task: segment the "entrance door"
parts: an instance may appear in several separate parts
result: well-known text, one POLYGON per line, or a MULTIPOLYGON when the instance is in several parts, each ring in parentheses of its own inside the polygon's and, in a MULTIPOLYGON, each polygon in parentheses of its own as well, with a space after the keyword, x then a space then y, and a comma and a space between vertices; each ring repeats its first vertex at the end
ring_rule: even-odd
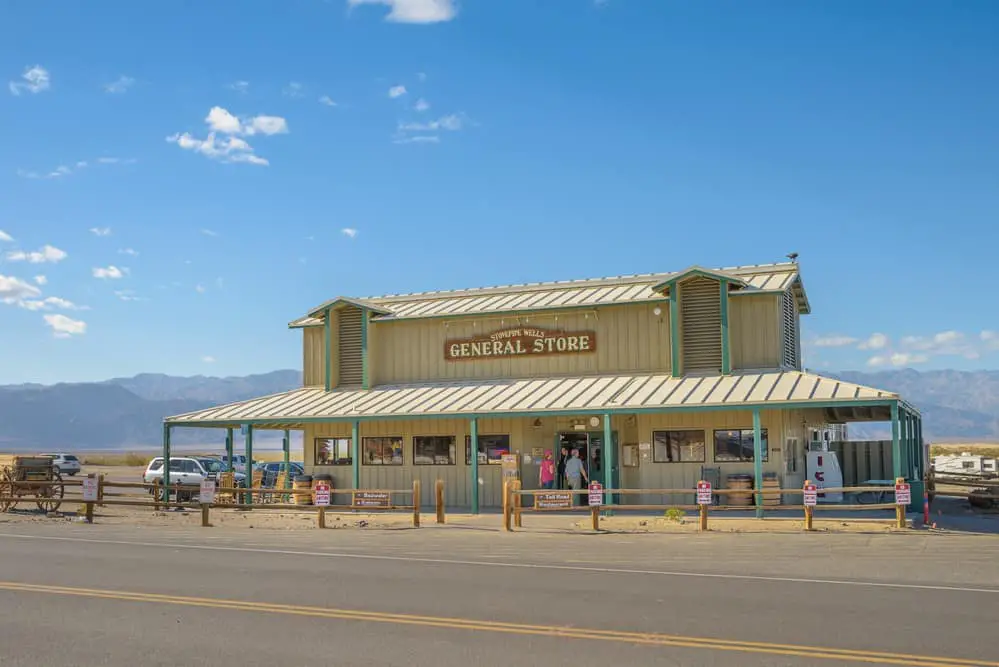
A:
MULTIPOLYGON (((556 460, 563 446, 571 453, 571 449, 578 449, 588 478, 605 484, 604 463, 606 459, 605 449, 603 445, 603 432, 570 431, 558 433, 557 440, 556 460)), ((619 488, 619 475, 620 467, 617 432, 612 432, 612 439, 613 444, 612 487, 619 488)))

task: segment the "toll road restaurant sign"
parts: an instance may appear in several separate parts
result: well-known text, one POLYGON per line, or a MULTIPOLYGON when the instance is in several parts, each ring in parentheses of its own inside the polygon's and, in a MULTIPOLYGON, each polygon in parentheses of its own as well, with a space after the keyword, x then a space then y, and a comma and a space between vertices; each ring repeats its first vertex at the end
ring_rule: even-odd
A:
POLYGON ((594 331, 563 332, 537 328, 518 327, 499 330, 474 338, 446 340, 444 346, 444 356, 447 361, 477 360, 495 358, 525 357, 535 355, 580 354, 596 352, 596 336, 594 331))

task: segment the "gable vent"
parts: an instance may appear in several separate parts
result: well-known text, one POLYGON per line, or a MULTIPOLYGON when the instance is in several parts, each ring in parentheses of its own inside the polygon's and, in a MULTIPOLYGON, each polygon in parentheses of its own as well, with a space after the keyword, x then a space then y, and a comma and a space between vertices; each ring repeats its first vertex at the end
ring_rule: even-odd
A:
POLYGON ((798 314, 796 301, 790 290, 783 292, 781 299, 783 339, 782 364, 785 368, 800 370, 800 361, 798 351, 798 314))
POLYGON ((338 314, 339 366, 339 386, 361 385, 363 381, 362 336, 362 311, 358 308, 342 308, 338 314))
POLYGON ((683 373, 696 372, 707 372, 720 373, 722 364, 721 335, 721 312, 720 283, 714 280, 698 277, 682 282, 679 286, 679 295, 682 320, 682 331, 683 373))

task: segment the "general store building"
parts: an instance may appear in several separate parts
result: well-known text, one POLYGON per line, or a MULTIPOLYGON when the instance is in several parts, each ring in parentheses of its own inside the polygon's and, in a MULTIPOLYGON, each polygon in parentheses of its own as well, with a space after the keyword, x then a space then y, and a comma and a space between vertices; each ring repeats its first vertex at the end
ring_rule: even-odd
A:
MULTIPOLYGON (((308 471, 333 475, 335 489, 405 488, 420 478, 427 503, 435 480, 444 479, 448 506, 477 509, 501 505, 501 456, 516 454, 524 489, 537 488, 541 456, 564 445, 579 448, 592 477, 615 489, 693 488, 707 470, 720 471, 720 484, 733 475, 776 476, 783 488, 800 488, 804 481, 807 440, 816 429, 854 421, 891 422, 894 475, 920 480, 923 469, 920 414, 899 395, 818 375, 801 368, 801 319, 812 311, 797 262, 715 269, 694 266, 677 272, 362 298, 339 297, 323 303, 288 325, 302 336, 304 386, 299 389, 167 418, 164 437, 177 427, 214 427, 251 433, 263 429, 302 430, 308 471)), ((627 502, 651 502, 641 496, 629 496, 627 502)))

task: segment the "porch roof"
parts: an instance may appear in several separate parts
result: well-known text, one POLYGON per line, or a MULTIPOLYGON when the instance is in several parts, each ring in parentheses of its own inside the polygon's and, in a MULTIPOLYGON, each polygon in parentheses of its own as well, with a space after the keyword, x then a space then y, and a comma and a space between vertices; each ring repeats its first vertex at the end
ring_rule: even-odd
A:
POLYGON ((248 423, 268 428, 291 428, 308 423, 367 421, 393 419, 503 417, 670 412, 674 411, 800 408, 825 408, 838 419, 888 421, 893 401, 904 405, 897 394, 800 371, 764 371, 675 378, 668 374, 620 374, 519 379, 467 380, 378 386, 370 389, 345 388, 329 391, 313 386, 173 416, 165 420, 166 425, 236 427, 248 423))

